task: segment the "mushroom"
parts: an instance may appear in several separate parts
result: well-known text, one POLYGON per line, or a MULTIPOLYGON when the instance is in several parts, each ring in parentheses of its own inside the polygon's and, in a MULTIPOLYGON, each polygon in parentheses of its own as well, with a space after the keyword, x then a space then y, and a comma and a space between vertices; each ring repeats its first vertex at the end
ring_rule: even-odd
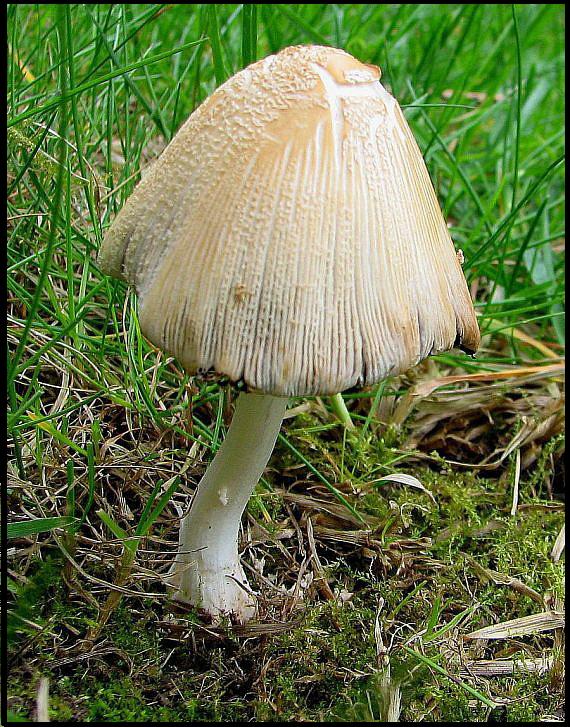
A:
POLYGON ((396 100, 379 84, 380 68, 360 62, 340 49, 297 45, 254 63, 227 80, 193 113, 139 183, 106 234, 99 257, 102 270, 133 285, 138 295, 141 330, 150 341, 176 357, 190 374, 211 371, 243 385, 228 434, 200 482, 190 508, 181 523, 179 550, 169 577, 177 600, 200 607, 217 618, 226 613, 243 622, 255 614, 256 602, 240 562, 237 542, 241 516, 273 450, 289 396, 333 395, 352 387, 367 387, 389 376, 405 371, 429 355, 456 347, 473 354, 481 339, 467 285, 422 156, 396 100))

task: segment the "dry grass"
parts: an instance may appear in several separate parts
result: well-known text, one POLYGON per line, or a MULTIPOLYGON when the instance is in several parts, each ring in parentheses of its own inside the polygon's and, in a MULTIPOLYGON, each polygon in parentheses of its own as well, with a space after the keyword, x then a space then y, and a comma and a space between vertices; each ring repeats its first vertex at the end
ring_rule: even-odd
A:
MULTIPOLYGON (((73 461, 74 483, 82 506, 89 491, 89 469, 84 465, 85 431, 98 420, 102 438, 95 454, 93 503, 83 527, 73 536, 58 533, 16 541, 9 554, 9 575, 24 586, 57 544, 65 555, 65 588, 57 591, 71 612, 26 620, 26 635, 11 658, 11 676, 45 669, 47 653, 52 679, 118 660, 128 665, 133 659, 102 626, 115 614, 102 612, 110 593, 122 594, 131 622, 156 630, 162 656, 174 665, 189 662, 194 679, 213 648, 230 655, 239 672, 241 662, 263 665, 246 699, 272 705, 270 684, 279 674, 281 634, 295 635, 299 644, 314 631, 325 641, 330 628, 339 635, 346 631, 344 611, 358 612, 385 597, 390 606, 377 615, 376 638, 383 640, 382 661, 359 668, 335 667, 334 674, 348 684, 364 683, 403 657, 403 647, 413 645, 427 655, 439 651, 448 678, 484 693, 491 702, 510 704, 508 697, 496 696, 487 678, 536 674, 557 684, 553 694, 562 694, 561 633, 564 606, 549 593, 478 562, 489 563, 486 543, 512 519, 522 520, 538 507, 559 524, 563 426, 562 365, 546 363, 538 367, 502 367, 492 374, 441 376, 432 363, 392 385, 409 393, 382 401, 382 419, 375 417, 364 440, 344 434, 321 401, 304 407, 302 435, 296 435, 297 418, 289 418, 284 433, 359 511, 357 519, 313 473, 280 446, 244 522, 241 544, 249 579, 259 596, 259 621, 243 626, 213 626, 196 614, 189 616, 168 601, 163 579, 175 551, 177 523, 206 465, 207 445, 178 431, 159 431, 146 417, 98 397, 69 416, 66 434, 74 448, 39 428, 22 439, 22 456, 28 479, 9 473, 12 520, 68 514, 66 462, 73 461), (148 536, 139 543, 136 561, 121 575, 122 541, 113 537, 94 513, 104 509, 129 531, 159 476, 167 482, 178 473, 184 480, 148 536), (479 507, 491 507, 494 516, 468 528, 444 510, 453 484, 441 484, 468 470, 467 493, 479 507), (457 577, 457 563, 440 546, 461 537, 458 557, 464 557, 462 587, 447 581, 457 577), (413 473, 425 490, 382 479, 377 470, 413 473), (490 588, 509 591, 505 615, 484 604, 490 588), (329 602, 328 627, 307 626, 307 615, 329 602), (389 436, 394 442, 367 466, 371 446, 389 436), (43 437, 42 469, 34 465, 34 437, 43 437), (495 491, 483 492, 485 480, 473 479, 472 470, 488 472, 495 491), (529 485, 529 476, 542 461, 543 477, 529 485), (423 582, 420 605, 406 598, 423 582), (515 485, 521 490, 515 512, 511 506, 515 485), (310 430, 321 427, 318 450, 310 430), (443 594, 433 602, 429 590, 443 594)), ((294 680, 295 688, 324 678, 313 663, 294 680)), ((214 423, 218 416, 209 404, 192 408, 199 420, 214 423)), ((66 370, 52 366, 52 377, 62 376, 59 390, 74 396, 66 370)), ((371 399, 357 399, 352 414, 365 416, 371 399)), ((236 676, 232 668, 219 676, 226 688, 236 676)), ((411 709, 396 680, 397 703, 411 709)), ((547 550, 554 544, 549 524, 547 550)))

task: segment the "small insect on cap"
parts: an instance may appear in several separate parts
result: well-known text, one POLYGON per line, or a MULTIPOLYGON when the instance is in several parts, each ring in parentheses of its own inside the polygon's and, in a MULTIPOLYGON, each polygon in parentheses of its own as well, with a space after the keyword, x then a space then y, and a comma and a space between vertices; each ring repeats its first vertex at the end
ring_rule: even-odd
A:
POLYGON ((175 355, 190 373, 212 369, 255 390, 280 396, 336 393, 354 386, 368 385, 409 368, 429 355, 458 346, 473 353, 481 338, 467 285, 422 156, 396 100, 379 84, 380 70, 334 48, 298 45, 256 62, 229 79, 195 110, 137 187, 105 236, 100 256, 103 271, 133 283, 139 296, 139 316, 143 333, 156 345, 175 355))

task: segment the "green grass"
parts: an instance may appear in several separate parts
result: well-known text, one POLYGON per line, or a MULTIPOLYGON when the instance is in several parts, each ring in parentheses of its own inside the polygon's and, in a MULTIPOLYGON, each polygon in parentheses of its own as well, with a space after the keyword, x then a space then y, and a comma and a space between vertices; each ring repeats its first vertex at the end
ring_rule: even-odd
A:
POLYGON ((512 588, 480 579, 468 560, 526 583, 558 608, 562 601, 562 565, 550 557, 561 523, 563 427, 561 358, 564 354, 564 18, 562 5, 13 5, 8 6, 8 362, 8 503, 12 522, 43 519, 11 539, 10 707, 12 720, 32 718, 39 676, 49 676, 52 718, 94 721, 367 720, 385 717, 387 694, 373 627, 378 613, 394 682, 401 691, 401 721, 485 721, 490 708, 464 687, 504 703, 507 721, 534 721, 557 712, 563 695, 557 665, 545 673, 483 678, 461 673, 461 660, 559 653, 559 632, 475 647, 460 638, 482 625, 539 612, 542 606, 512 588), (275 453, 249 508, 249 522, 284 540, 261 540, 246 557, 265 558, 266 573, 291 593, 302 566, 310 517, 320 560, 332 588, 353 595, 341 606, 309 583, 291 612, 269 609, 270 617, 292 622, 286 633, 209 643, 200 629, 186 644, 170 640, 157 622, 166 619, 167 607, 162 583, 151 574, 168 566, 164 540, 173 547, 177 513, 222 439, 229 420, 231 390, 215 381, 186 375, 176 361, 151 347, 139 331, 134 294, 99 272, 95 258, 104 233, 140 178, 140 171, 158 155, 190 113, 226 78, 257 58, 301 42, 334 45, 382 68, 382 81, 399 100, 424 156, 475 298, 484 343, 475 360, 454 352, 439 355, 407 375, 343 397, 356 429, 344 432, 331 401, 297 400, 298 414, 285 422, 275 453), (421 380, 486 372, 488 381, 457 382, 419 399, 398 426, 393 422, 408 390, 421 380), (110 593, 121 593, 88 659, 80 642, 96 628, 110 593), (392 472, 414 474, 435 498, 405 485, 378 481, 392 472), (364 521, 371 523, 378 546, 348 541, 364 521), (501 370, 542 367, 541 371, 502 380, 501 370), (519 489, 519 510, 510 515, 515 481, 519 489), (186 464, 179 490, 164 496, 186 464), (135 562, 122 569, 130 541, 135 562), (79 649, 72 660, 63 659, 69 646, 79 649), (299 501, 302 493, 328 507, 299 501))

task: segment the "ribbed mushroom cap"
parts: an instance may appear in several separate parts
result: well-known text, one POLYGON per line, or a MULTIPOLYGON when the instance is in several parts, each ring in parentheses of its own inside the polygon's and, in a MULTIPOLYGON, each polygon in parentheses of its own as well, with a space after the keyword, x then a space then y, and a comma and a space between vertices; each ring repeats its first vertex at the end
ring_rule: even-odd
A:
POLYGON ((288 396, 336 393, 357 385, 368 385, 410 368, 428 355, 458 346, 469 352, 477 350, 480 335, 465 279, 420 151, 397 102, 379 83, 380 69, 361 63, 340 49, 315 46, 289 47, 246 68, 225 82, 192 114, 137 187, 107 233, 100 254, 101 269, 136 286, 142 332, 155 344, 176 356, 189 373, 212 369, 263 393, 288 396))

